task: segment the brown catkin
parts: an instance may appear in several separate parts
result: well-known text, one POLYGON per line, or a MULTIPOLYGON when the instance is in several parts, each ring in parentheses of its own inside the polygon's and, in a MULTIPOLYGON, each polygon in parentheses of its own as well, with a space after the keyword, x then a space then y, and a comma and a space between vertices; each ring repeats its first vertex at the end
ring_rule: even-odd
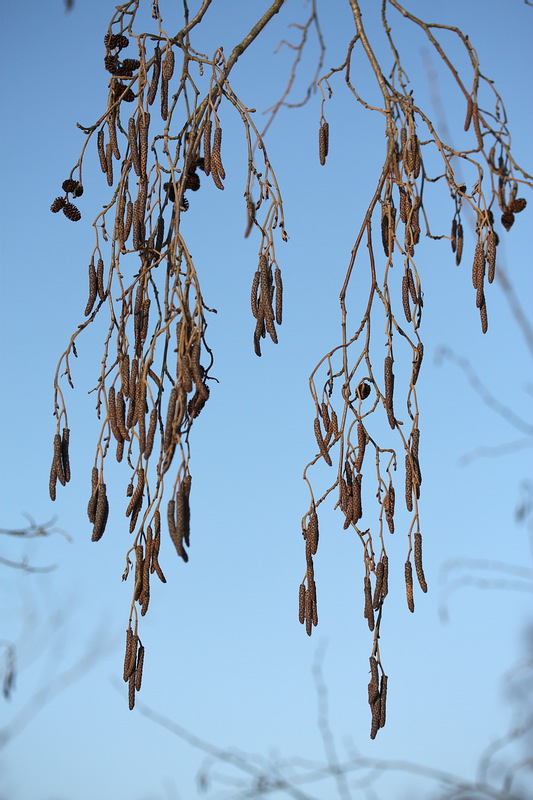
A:
POLYGON ((452 221, 451 232, 451 244, 452 252, 455 253, 457 248, 457 221, 455 216, 452 221))
POLYGON ((391 482, 390 482, 383 501, 383 506, 388 527, 391 534, 394 534, 394 521, 395 499, 395 490, 391 482))
POLYGON ((94 523, 95 519, 96 507, 97 503, 98 485, 99 475, 97 467, 93 467, 91 477, 91 496, 88 503, 87 510, 88 517, 90 522, 94 523))
POLYGON ((462 258, 463 247, 464 241, 463 227, 460 222, 457 227, 457 242, 456 261, 456 265, 459 266, 462 258))
POLYGON ((405 457, 405 497, 407 510, 410 512, 413 510, 412 493, 413 486, 412 465, 411 457, 408 453, 405 457))
POLYGON ((329 466, 332 466, 332 462, 326 447, 323 440, 320 427, 320 422, 318 416, 314 419, 314 429, 315 435, 319 449, 321 455, 329 466))
POLYGON ((52 501, 56 501, 56 491, 57 475, 55 467, 55 463, 53 459, 51 466, 49 480, 49 494, 52 501))
POLYGON ((135 579, 133 595, 133 600, 138 601, 142 591, 143 565, 144 561, 143 556, 143 549, 142 545, 137 545, 135 548, 135 579))
POLYGON ((204 130, 204 135, 203 139, 204 145, 204 170, 207 176, 211 173, 211 139, 212 123, 211 119, 207 119, 205 123, 204 130))
POLYGON ((97 293, 101 301, 105 300, 106 294, 104 283, 104 263, 102 258, 98 259, 96 274, 97 276, 97 293))
POLYGON ((480 289, 483 285, 485 270, 485 257, 481 237, 479 237, 475 249, 472 270, 472 281, 474 289, 480 289))
POLYGON ((351 518, 352 522, 357 523, 363 514, 362 507, 361 488, 362 476, 360 473, 356 475, 352 485, 352 493, 351 518))
POLYGON ((126 406, 124 396, 122 391, 119 391, 116 395, 115 403, 117 426, 123 439, 127 441, 131 440, 129 434, 126 428, 126 406))
POLYGON ((489 284, 493 283, 495 275, 496 257, 497 238, 494 231, 491 229, 487 237, 486 254, 488 269, 487 277, 489 284))
POLYGON ((162 120, 166 122, 168 115, 168 83, 163 76, 161 80, 160 99, 160 111, 162 120))
POLYGON ((65 427, 62 432, 61 445, 61 456, 62 460, 63 472, 65 479, 67 483, 70 481, 71 475, 69 455, 69 446, 70 430, 65 427))
POLYGON ((422 560, 422 537, 419 531, 414 534, 414 558, 415 568, 419 584, 423 592, 427 592, 427 585, 424 574, 422 560))
POLYGON ((385 401, 385 406, 387 413, 389 424, 392 429, 394 429, 396 424, 394 415, 393 406, 394 380, 394 376, 392 370, 392 356, 386 356, 384 364, 385 401))
POLYGON ((417 381, 422 363, 424 350, 423 342, 419 342, 417 346, 415 359, 413 360, 412 375, 412 382, 414 386, 417 381))
POLYGON ((402 301, 404 313, 407 321, 411 323, 412 319, 409 302, 409 284, 407 274, 404 274, 402 281, 402 301))
POLYGON ((321 165, 325 165, 328 153, 329 147, 329 125, 326 121, 319 127, 319 159, 321 165))
POLYGON ((371 707, 371 725, 370 738, 375 739, 380 726, 380 713, 381 705, 379 696, 374 702, 371 707))
POLYGON ((379 679, 377 662, 375 657, 371 656, 369 659, 370 667, 370 680, 368 684, 368 703, 372 706, 379 694, 379 679))
POLYGON ((468 131, 472 120, 473 106, 473 101, 471 95, 468 96, 467 105, 466 116, 464 126, 464 131, 468 131))
POLYGON ((257 293, 259 288, 260 280, 260 272, 257 270, 254 274, 251 290, 251 308, 253 316, 257 319, 259 314, 259 305, 257 293))
POLYGON ((487 333, 488 327, 488 318, 486 305, 484 302, 480 309, 480 314, 482 333, 487 333))
POLYGON ((364 596, 365 600, 364 607, 364 616, 367 620, 368 626, 370 631, 373 631, 374 627, 374 613, 372 603, 372 599, 371 584, 369 576, 365 576, 364 583, 364 596))
POLYGON ((125 243, 129 237, 131 230, 133 219, 133 201, 129 200, 126 207, 126 217, 124 225, 124 236, 123 243, 125 243))
POLYGON ((121 157, 120 151, 118 146, 116 126, 116 114, 112 113, 108 119, 108 127, 109 139, 111 146, 112 152, 115 157, 118 161, 121 157))
POLYGON ((157 45, 154 51, 154 59, 152 75, 150 85, 147 96, 147 101, 148 105, 152 105, 156 97, 160 73, 161 71, 161 50, 157 45))
POLYGON ((146 443, 144 449, 144 456, 147 460, 150 456, 153 448, 157 422, 157 408, 154 406, 151 411, 148 429, 146 439, 146 443))
POLYGON ((54 437, 53 446, 54 450, 53 459, 53 463, 57 477, 62 486, 66 485, 66 480, 63 467, 62 446, 61 437, 59 433, 56 433, 54 437))
POLYGON ((145 649, 143 645, 141 645, 138 651, 137 662, 135 670, 135 690, 140 691, 142 683, 142 679, 145 649))
POLYGON ((275 306, 275 313, 276 323, 281 326, 282 323, 282 317, 283 295, 283 287, 281 273, 280 269, 276 266, 274 274, 274 280, 276 289, 275 306))
POLYGON ((299 587, 299 621, 302 625, 305 621, 305 616, 306 594, 306 589, 303 583, 299 587))
POLYGON ((109 508, 106 492, 106 487, 105 483, 101 483, 98 485, 97 496, 97 500, 95 512, 95 518, 92 537, 92 541, 98 541, 104 533, 107 521, 109 508))
POLYGON ((381 603, 382 597, 383 576, 384 572, 384 566, 381 560, 376 567, 376 582, 374 590, 373 602, 372 604, 375 611, 381 603))
POLYGON ((145 176, 147 167, 148 145, 148 136, 150 120, 150 114, 146 112, 139 117, 139 147, 140 169, 141 175, 145 176))
POLYGON ((126 643, 124 664, 123 677, 124 681, 128 681, 135 668, 137 651, 137 637, 129 626, 126 632, 126 643))
POLYGON ((414 612, 413 584, 412 566, 410 561, 408 559, 405 564, 405 571, 404 569, 405 577, 406 595, 407 603, 408 607, 411 612, 414 612))
POLYGON ((388 557, 385 553, 381 559, 381 563, 383 563, 384 571, 383 570, 382 593, 383 600, 388 594, 388 557))
POLYGON ((111 386, 108 393, 108 414, 111 430, 118 443, 124 440, 117 421, 117 415, 115 391, 114 386, 111 386))
POLYGON ((476 136, 479 149, 483 149, 483 139, 480 128, 480 123, 479 116, 478 107, 477 103, 472 103, 472 117, 473 125, 476 136))
POLYGON ((137 484, 126 510, 126 516, 129 517, 138 506, 142 505, 142 499, 145 481, 145 473, 143 468, 139 468, 137 471, 137 484))
POLYGON ((315 555, 317 551, 319 538, 319 533, 318 518, 314 508, 310 515, 307 530, 307 535, 306 537, 308 545, 312 555, 315 555))
POLYGON ((166 48, 164 57, 162 63, 162 76, 165 81, 170 81, 173 75, 174 69, 175 59, 173 47, 171 43, 168 43, 166 48))
POLYGON ((360 472, 361 470, 364 458, 367 441, 367 433, 362 422, 358 421, 357 431, 358 445, 358 451, 357 458, 354 465, 356 472, 360 472))
POLYGON ((380 716, 379 727, 382 728, 385 726, 386 720, 386 711, 387 689, 388 678, 384 673, 381 678, 380 693, 380 716))
POLYGON ((94 304, 96 300, 97 292, 97 280, 96 269, 93 260, 89 265, 88 273, 89 281, 89 295, 86 307, 84 312, 85 316, 89 316, 91 314, 94 304))
POLYGON ((137 137, 137 131, 135 119, 133 116, 129 119, 128 126, 128 139, 130 147, 130 156, 135 172, 138 177, 141 175, 141 170, 137 137))
POLYGON ((107 169, 106 173, 108 186, 113 186, 113 152, 112 143, 109 141, 106 146, 105 154, 106 158, 107 165, 107 169))
POLYGON ((133 710, 135 703, 135 673, 132 673, 129 679, 128 696, 129 710, 133 710))
POLYGON ((103 128, 98 131, 97 138, 97 146, 100 164, 103 173, 106 174, 108 167, 105 148, 104 143, 104 132, 103 128))

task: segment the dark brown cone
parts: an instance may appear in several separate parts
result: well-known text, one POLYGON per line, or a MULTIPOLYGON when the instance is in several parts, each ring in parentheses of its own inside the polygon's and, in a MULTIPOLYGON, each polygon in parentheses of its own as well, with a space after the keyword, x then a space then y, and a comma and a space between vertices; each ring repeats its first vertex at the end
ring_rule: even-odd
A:
POLYGON ((53 202, 50 207, 50 209, 53 213, 57 213, 58 212, 64 208, 66 204, 66 201, 64 197, 57 197, 53 202))
POLYGON ((66 202, 63 208, 63 212, 68 219, 72 221, 79 221, 81 218, 81 213, 77 207, 73 203, 66 202))

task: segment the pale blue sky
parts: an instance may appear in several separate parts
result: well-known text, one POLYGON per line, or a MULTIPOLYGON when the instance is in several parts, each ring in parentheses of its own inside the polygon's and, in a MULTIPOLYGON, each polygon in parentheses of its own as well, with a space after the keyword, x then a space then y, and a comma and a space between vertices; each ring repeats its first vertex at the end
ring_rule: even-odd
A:
MULTIPOLYGON (((531 421, 531 358, 497 284, 488 291, 490 331, 482 337, 470 279, 471 238, 459 271, 445 242, 419 246, 418 265, 423 280, 425 361, 419 381, 424 482, 421 504, 428 596, 417 595, 414 616, 406 608, 401 587, 405 542, 400 529, 390 545, 395 567, 380 643, 391 686, 387 726, 373 743, 368 739, 367 670, 371 641, 362 613, 360 547, 329 507, 321 515, 321 543, 316 562, 320 623, 310 640, 297 620, 297 589, 305 568, 299 521, 309 505, 301 470, 316 451, 312 428, 314 410, 307 383, 312 367, 339 338, 338 296, 358 222, 372 192, 385 146, 380 125, 352 102, 339 81, 330 105, 331 149, 326 168, 318 165, 317 146, 320 100, 316 94, 304 109, 281 113, 266 142, 284 194, 289 242, 276 244, 285 284, 285 318, 278 347, 266 345, 262 359, 253 356, 249 290, 259 243, 242 237, 245 222, 243 141, 233 110, 223 109, 226 191, 206 187, 201 208, 191 208, 183 221, 202 281, 205 302, 219 311, 209 322, 209 341, 215 352, 218 383, 192 435, 193 521, 190 564, 182 564, 166 541, 161 555, 168 585, 153 585, 150 610, 141 627, 147 654, 140 701, 211 742, 260 754, 323 760, 311 667, 319 644, 328 644, 323 669, 330 693, 331 722, 342 758, 348 739, 366 756, 414 760, 472 778, 480 749, 505 731, 511 714, 503 696, 502 675, 520 655, 520 640, 531 613, 531 594, 461 589, 449 601, 450 625, 438 619, 441 567, 458 556, 532 564, 524 530, 513 523, 520 484, 531 475, 531 447, 460 467, 459 458, 482 445, 500 445, 522 436, 477 400, 459 370, 450 362, 434 363, 441 344, 471 360, 491 391, 531 421)), ((55 515, 72 542, 58 536, 26 547, 4 544, 10 557, 28 554, 33 564, 58 564, 50 575, 26 575, 1 568, 0 637, 19 642, 19 678, 13 700, 1 703, 1 726, 14 719, 37 688, 88 652, 95 655, 90 670, 49 703, 0 753, 0 797, 12 800, 169 800, 194 798, 201 755, 128 707, 121 672, 131 586, 120 581, 129 537, 117 501, 104 539, 94 545, 85 511, 97 428, 89 388, 93 387, 101 359, 97 337, 90 333, 79 341, 74 392, 67 391, 72 443, 72 481, 53 505, 48 498, 48 475, 54 430, 52 385, 56 362, 83 316, 87 290, 86 271, 93 239, 90 223, 107 189, 93 152, 78 225, 50 213, 49 206, 77 158, 84 137, 74 123, 91 124, 105 107, 106 91, 102 41, 114 4, 108 0, 79 0, 68 16, 59 0, 28 0, 1 8, 2 132, 2 315, 2 528, 20 527, 26 511, 41 523, 55 515)), ((482 72, 495 81, 506 102, 517 162, 532 169, 531 37, 533 10, 518 0, 411 1, 408 7, 437 21, 461 25, 479 52, 482 72)), ((257 56, 236 69, 234 83, 244 101, 262 111, 283 91, 289 52, 272 55, 278 41, 295 35, 289 24, 306 18, 304 3, 291 0, 256 44, 257 56)), ((215 2, 197 47, 208 51, 223 43, 227 54, 267 3, 215 2)), ((531 306, 531 203, 509 234, 503 233, 499 255, 528 311, 531 306)), ((352 32, 343 4, 319 3, 327 46, 326 69, 342 62, 352 32)), ((410 47, 410 70, 416 97, 429 102, 420 41, 410 47)), ((413 777, 386 776, 378 795, 393 800, 416 783, 413 777)), ((462 127, 463 114, 445 81, 440 88, 449 125, 462 127)), ((445 232, 453 210, 445 191, 434 217, 445 232)), ((107 484, 120 494, 130 478, 111 467, 107 484)), ((365 0, 369 35, 381 37, 365 0)), ((312 787, 316 797, 332 798, 332 786, 312 787)), ((160 0, 162 16, 169 21, 171 0, 160 0)))

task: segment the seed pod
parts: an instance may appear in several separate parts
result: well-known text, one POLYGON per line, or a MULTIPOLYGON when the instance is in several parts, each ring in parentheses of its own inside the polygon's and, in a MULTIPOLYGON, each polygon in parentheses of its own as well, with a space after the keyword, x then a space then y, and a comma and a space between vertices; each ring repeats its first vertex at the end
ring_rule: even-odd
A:
POLYGON ((363 380, 358 385, 356 389, 356 394, 359 400, 365 400, 369 395, 371 390, 370 385, 363 380))
POLYGON ((332 466, 332 462, 326 447, 323 440, 320 428, 320 422, 318 417, 316 417, 314 423, 314 429, 315 435, 319 449, 321 455, 329 466, 332 466))
POLYGON ((69 441, 70 433, 69 429, 65 427, 63 429, 61 441, 61 458, 64 476, 67 483, 70 481, 71 476, 69 456, 69 441))
POLYGON ((414 536, 414 560, 416 573, 420 587, 424 593, 427 592, 427 585, 424 574, 422 560, 422 538, 420 532, 416 532, 414 536))
POLYGON ((98 486, 96 507, 95 514, 95 518, 92 537, 92 541, 98 541, 102 536, 105 530, 108 516, 109 508, 106 492, 106 487, 105 483, 100 483, 98 486))
POLYGON ((329 147, 329 125, 326 121, 319 127, 319 159, 321 165, 325 165, 328 153, 329 147))
POLYGON ((408 559, 405 564, 405 578, 406 592, 407 604, 410 611, 414 612, 413 585, 412 567, 411 563, 408 559))
POLYGON ((71 221, 75 222, 81 220, 81 213, 77 207, 73 203, 67 202, 62 209, 65 216, 71 221))
POLYGON ((372 605, 372 598, 370 578, 367 576, 365 576, 364 583, 364 595, 365 599, 364 612, 364 616, 367 620, 368 626, 370 631, 374 631, 374 613, 372 605))
POLYGON ((96 300, 97 292, 97 277, 96 270, 94 265, 94 261, 91 261, 88 271, 89 283, 89 296, 86 307, 84 312, 85 316, 89 316, 92 311, 94 304, 96 300))
POLYGON ((147 101, 148 105, 152 105, 156 97, 161 67, 161 50, 157 45, 154 51, 154 60, 152 76, 150 85, 147 96, 147 101))
POLYGON ((104 144, 104 132, 103 128, 98 131, 97 138, 97 148, 102 172, 105 174, 107 173, 107 162, 105 149, 104 144))
POLYGON ((50 207, 50 210, 54 213, 56 213, 63 209, 66 203, 66 199, 63 197, 57 197, 53 202, 50 207))
POLYGON ((509 211, 514 214, 519 213, 525 209, 527 202, 525 198, 515 198, 509 202, 509 211))

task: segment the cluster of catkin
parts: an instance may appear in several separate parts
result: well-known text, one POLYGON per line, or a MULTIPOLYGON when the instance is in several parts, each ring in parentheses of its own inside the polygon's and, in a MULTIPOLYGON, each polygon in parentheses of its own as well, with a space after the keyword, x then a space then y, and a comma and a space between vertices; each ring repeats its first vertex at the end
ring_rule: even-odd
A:
POLYGON ((254 334, 254 350, 257 355, 261 357, 261 339, 266 337, 267 332, 274 343, 278 342, 275 324, 281 325, 282 319, 283 288, 281 272, 276 263, 273 275, 272 265, 267 253, 261 253, 258 266, 253 279, 251 293, 251 307, 256 323, 254 334))
POLYGON ((62 435, 58 432, 54 435, 53 446, 53 455, 50 472, 49 485, 49 493, 52 501, 56 500, 56 492, 57 480, 63 486, 70 481, 71 475, 69 455, 69 447, 70 431, 67 427, 63 427, 62 435))

